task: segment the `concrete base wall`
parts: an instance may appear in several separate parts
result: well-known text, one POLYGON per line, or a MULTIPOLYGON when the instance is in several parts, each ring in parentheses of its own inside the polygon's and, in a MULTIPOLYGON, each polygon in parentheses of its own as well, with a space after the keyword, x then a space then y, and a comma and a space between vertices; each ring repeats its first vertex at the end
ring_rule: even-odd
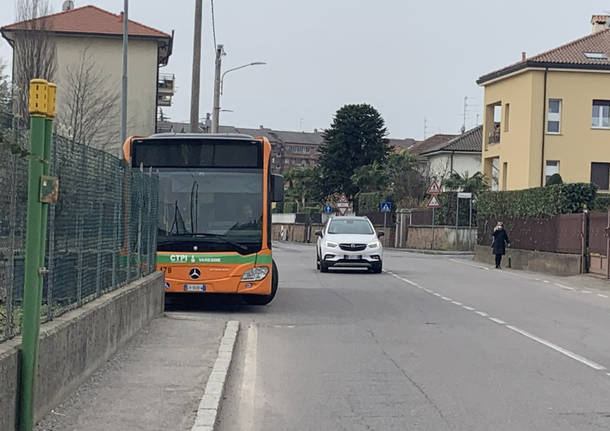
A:
MULTIPOLYGON (((135 282, 126 287, 103 296, 42 326, 40 334, 38 369, 35 393, 35 420, 38 421, 72 392, 136 333, 155 317, 163 313, 165 292, 163 273, 158 272, 135 282)), ((20 371, 20 351, 21 339, 18 337, 0 345, 0 431, 13 431, 17 429, 20 371)))
MULTIPOLYGON (((309 243, 317 243, 317 238, 315 232, 323 229, 324 225, 320 224, 313 224, 309 225, 303 224, 278 224, 274 223, 272 226, 272 240, 277 241, 285 240, 285 241, 309 243), (284 230, 284 238, 282 238, 282 227, 284 230)), ((383 231, 385 236, 381 238, 382 243, 386 248, 394 245, 394 229, 390 226, 382 227, 384 226, 374 226, 376 232, 383 231)))
MULTIPOLYGON (((502 262, 502 266, 517 269, 563 276, 576 275, 581 274, 581 256, 573 254, 554 253, 526 250, 508 248, 502 262)), ((495 257, 492 253, 491 247, 478 245, 475 248, 475 260, 495 266, 495 257)))
POLYGON ((476 242, 476 229, 464 228, 455 229, 454 227, 439 226, 435 227, 429 226, 409 226, 406 235, 406 248, 417 249, 451 250, 464 251, 472 250, 476 242))

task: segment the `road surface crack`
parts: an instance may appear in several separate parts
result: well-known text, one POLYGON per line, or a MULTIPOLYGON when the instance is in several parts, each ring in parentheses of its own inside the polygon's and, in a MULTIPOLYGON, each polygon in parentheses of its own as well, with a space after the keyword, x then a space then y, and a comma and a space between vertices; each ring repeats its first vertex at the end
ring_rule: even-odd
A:
POLYGON ((367 328, 367 331, 381 351, 384 357, 391 362, 394 366, 422 395, 426 400, 433 408, 439 416, 446 424, 450 429, 454 429, 452 425, 446 417, 438 405, 427 393, 422 386, 415 381, 390 355, 383 347, 376 336, 373 330, 367 328))

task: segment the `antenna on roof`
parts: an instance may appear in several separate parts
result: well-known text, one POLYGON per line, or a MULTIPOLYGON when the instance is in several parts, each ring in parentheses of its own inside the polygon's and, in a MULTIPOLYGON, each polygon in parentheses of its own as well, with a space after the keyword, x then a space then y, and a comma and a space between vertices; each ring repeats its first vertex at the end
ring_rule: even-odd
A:
POLYGON ((62 6, 62 11, 66 11, 74 9, 74 1, 72 0, 65 0, 62 6))

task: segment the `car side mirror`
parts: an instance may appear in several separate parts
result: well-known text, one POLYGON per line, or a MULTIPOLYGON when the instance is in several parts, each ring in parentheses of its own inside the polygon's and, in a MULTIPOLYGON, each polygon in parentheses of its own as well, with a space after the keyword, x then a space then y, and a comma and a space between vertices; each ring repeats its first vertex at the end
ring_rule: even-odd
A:
POLYGON ((284 202, 284 180, 283 176, 275 174, 271 174, 271 198, 272 202, 284 202))
POLYGON ((314 232, 315 236, 317 236, 321 238, 323 237, 323 234, 321 230, 318 230, 314 232))
POLYGON ((377 233, 377 237, 380 238, 384 236, 386 234, 382 231, 378 232, 377 233))

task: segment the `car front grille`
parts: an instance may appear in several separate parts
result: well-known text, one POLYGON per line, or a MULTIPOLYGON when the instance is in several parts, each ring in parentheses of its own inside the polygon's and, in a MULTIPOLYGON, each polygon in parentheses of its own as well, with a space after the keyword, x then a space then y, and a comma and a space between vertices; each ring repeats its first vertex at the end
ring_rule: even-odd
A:
POLYGON ((341 250, 348 251, 362 251, 366 249, 366 244, 350 244, 344 243, 339 245, 341 249, 341 250))

